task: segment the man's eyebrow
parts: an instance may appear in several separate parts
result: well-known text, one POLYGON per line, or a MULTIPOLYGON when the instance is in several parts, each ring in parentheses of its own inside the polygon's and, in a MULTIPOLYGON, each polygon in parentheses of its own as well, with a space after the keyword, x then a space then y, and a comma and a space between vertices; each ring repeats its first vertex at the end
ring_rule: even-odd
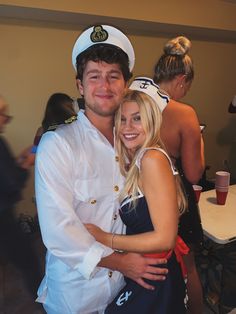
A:
POLYGON ((97 69, 90 69, 92 70, 88 70, 87 73, 87 74, 94 73, 98 73, 102 72, 97 69))
POLYGON ((121 73, 121 70, 115 69, 111 69, 113 70, 108 71, 108 73, 121 73))
MULTIPOLYGON (((101 73, 103 72, 97 69, 90 69, 92 70, 88 70, 87 73, 87 74, 94 73, 101 73)), ((120 74, 123 73, 119 70, 113 69, 107 72, 105 72, 109 74, 114 73, 120 74)))

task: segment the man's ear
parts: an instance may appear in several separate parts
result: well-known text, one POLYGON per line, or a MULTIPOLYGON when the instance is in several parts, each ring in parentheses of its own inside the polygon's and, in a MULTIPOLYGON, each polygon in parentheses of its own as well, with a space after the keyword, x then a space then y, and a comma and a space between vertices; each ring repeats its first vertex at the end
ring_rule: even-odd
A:
POLYGON ((81 96, 83 96, 84 95, 83 90, 83 85, 81 80, 77 79, 76 82, 77 87, 81 96))
POLYGON ((129 88, 129 84, 130 86, 131 82, 125 82, 124 92, 125 94, 128 90, 129 88))

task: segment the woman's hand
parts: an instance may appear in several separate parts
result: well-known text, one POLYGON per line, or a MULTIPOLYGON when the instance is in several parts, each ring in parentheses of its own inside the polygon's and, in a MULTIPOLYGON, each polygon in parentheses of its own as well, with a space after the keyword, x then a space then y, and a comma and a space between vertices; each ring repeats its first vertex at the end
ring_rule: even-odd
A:
POLYGON ((100 228, 97 226, 93 224, 88 224, 90 223, 86 224, 85 225, 85 226, 91 235, 99 242, 109 247, 111 247, 112 243, 112 234, 104 231, 100 228))

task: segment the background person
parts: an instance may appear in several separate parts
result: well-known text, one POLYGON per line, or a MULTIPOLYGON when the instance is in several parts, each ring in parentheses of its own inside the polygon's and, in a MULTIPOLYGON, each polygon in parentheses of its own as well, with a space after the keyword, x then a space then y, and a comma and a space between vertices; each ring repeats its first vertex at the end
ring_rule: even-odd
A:
POLYGON ((29 176, 28 168, 18 162, 22 157, 15 158, 2 134, 5 130, 5 126, 10 122, 11 118, 8 113, 8 105, 5 99, 0 95, 0 175, 0 249, 1 251, 0 256, 12 263, 22 272, 28 291, 32 297, 32 301, 35 298, 38 285, 41 279, 40 268, 39 262, 37 258, 28 236, 23 233, 15 217, 14 212, 16 204, 22 199, 22 191, 29 176))
POLYGON ((25 166, 30 165, 28 166, 34 165, 35 161, 35 155, 40 141, 42 136, 45 132, 50 130, 54 130, 61 124, 67 124, 72 122, 77 119, 77 114, 74 108, 74 101, 71 97, 64 93, 53 93, 49 98, 47 102, 41 126, 37 130, 34 138, 33 145, 29 147, 25 150, 21 156, 21 161, 25 166))
POLYGON ((200 218, 192 186, 198 182, 202 176, 205 169, 204 150, 204 143, 200 131, 198 118, 194 109, 190 106, 180 102, 179 100, 186 95, 191 86, 194 76, 193 63, 188 53, 192 43, 185 37, 179 36, 167 42, 164 48, 164 52, 157 62, 155 66, 154 82, 160 87, 160 91, 168 96, 170 99, 162 114, 163 120, 161 128, 161 137, 164 143, 168 153, 174 162, 181 175, 188 199, 188 209, 185 214, 181 216, 180 222, 179 233, 186 243, 192 249, 188 255, 184 257, 186 263, 188 274, 188 278, 187 287, 189 299, 189 313, 194 313, 198 314, 202 312, 203 303, 202 290, 194 259, 194 246, 199 245, 203 239, 203 235, 200 218))
POLYGON ((41 140, 37 151, 36 166, 36 197, 40 226, 43 240, 47 249, 46 270, 45 276, 39 288, 37 301, 43 303, 47 313, 53 314, 86 313, 102 313, 124 284, 122 273, 147 288, 152 288, 151 284, 145 282, 144 277, 151 280, 164 279, 165 269, 155 267, 150 264, 165 263, 166 259, 147 258, 135 253, 122 254, 114 251, 98 242, 89 233, 84 226, 85 221, 96 224, 108 231, 123 233, 124 227, 119 215, 119 208, 118 195, 124 179, 120 173, 118 162, 114 149, 114 137, 113 133, 114 115, 120 104, 130 78, 134 63, 134 51, 129 39, 120 31, 114 27, 107 25, 96 25, 85 30, 76 41, 72 53, 73 64, 77 72, 77 86, 85 101, 85 111, 79 111, 76 121, 68 125, 62 125, 53 132, 46 132, 41 140))
POLYGON ((77 114, 74 107, 74 101, 71 97, 64 93, 53 93, 49 98, 47 102, 42 122, 36 133, 34 140, 34 144, 32 150, 33 154, 37 151, 37 147, 43 134, 48 131, 56 129, 59 125, 63 124, 67 124, 72 122, 77 119, 77 114))
POLYGON ((74 108, 74 101, 71 97, 66 94, 62 93, 53 93, 49 98, 46 107, 43 120, 42 121, 42 126, 43 132, 49 131, 50 130, 54 130, 61 124, 67 124, 72 122, 77 119, 76 118, 77 114, 74 108))

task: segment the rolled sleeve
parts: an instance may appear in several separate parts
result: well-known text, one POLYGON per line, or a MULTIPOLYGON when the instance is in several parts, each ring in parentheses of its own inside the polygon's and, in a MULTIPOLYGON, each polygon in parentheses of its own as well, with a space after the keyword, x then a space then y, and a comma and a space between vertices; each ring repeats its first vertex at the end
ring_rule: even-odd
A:
POLYGON ((78 264, 77 270, 78 268, 78 270, 84 278, 89 279, 90 279, 96 274, 97 270, 96 265, 100 262, 101 258, 109 255, 113 253, 113 250, 97 242, 95 242, 90 248, 83 260, 82 263, 78 264))

